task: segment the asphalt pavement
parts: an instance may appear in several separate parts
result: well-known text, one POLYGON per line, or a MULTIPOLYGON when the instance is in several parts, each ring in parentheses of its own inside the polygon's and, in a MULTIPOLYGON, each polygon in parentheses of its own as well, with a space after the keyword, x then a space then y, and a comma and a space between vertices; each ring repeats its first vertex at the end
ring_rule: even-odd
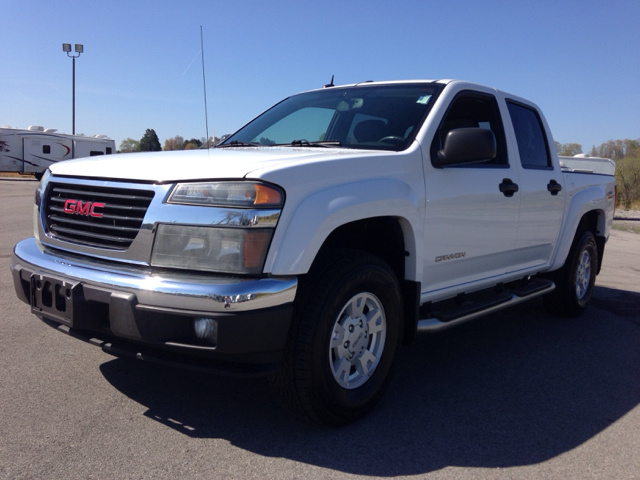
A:
POLYGON ((62 334, 38 320, 15 295, 8 265, 14 243, 31 235, 35 182, 0 180, 0 376, 0 478, 271 478, 275 479, 416 477, 434 479, 636 479, 640 478, 640 235, 613 230, 589 311, 579 319, 565 320, 548 316, 538 300, 417 341, 401 351, 395 377, 385 397, 372 414, 354 425, 339 429, 327 429, 293 419, 276 404, 266 381, 219 377, 111 357, 95 347, 62 334))

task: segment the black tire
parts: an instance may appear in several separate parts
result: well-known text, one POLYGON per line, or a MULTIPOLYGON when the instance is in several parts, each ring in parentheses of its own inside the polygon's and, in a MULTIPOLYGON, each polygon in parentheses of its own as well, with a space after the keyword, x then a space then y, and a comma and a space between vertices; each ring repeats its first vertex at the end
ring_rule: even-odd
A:
POLYGON ((381 398, 390 380, 402 336, 403 314, 399 282, 390 267, 379 258, 366 252, 343 250, 335 250, 316 262, 297 298, 296 313, 285 351, 282 372, 271 379, 272 386, 281 403, 290 411, 324 425, 341 426, 357 420, 367 414, 381 398), (363 306, 358 315, 358 305, 363 306), (349 308, 356 308, 349 315, 349 308), (363 373, 368 367, 370 374, 363 373))
POLYGON ((34 175, 36 179, 36 180, 40 181, 42 178, 44 174, 44 171, 40 171, 42 172, 35 172, 34 175))
POLYGON ((564 266, 559 270, 548 275, 556 285, 556 289, 544 297, 544 305, 548 312, 555 315, 571 318, 581 315, 586 308, 591 297, 595 282, 598 259, 598 254, 594 234, 588 230, 576 236, 564 266))

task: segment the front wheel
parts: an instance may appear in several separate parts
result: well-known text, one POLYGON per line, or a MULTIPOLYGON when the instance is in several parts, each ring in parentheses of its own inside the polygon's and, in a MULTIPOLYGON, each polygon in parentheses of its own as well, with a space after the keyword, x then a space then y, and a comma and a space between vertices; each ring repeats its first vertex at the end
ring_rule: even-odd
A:
POLYGON ((595 239, 592 232, 586 231, 580 237, 576 237, 564 266, 556 272, 551 273, 550 277, 556 284, 556 290, 544 297, 545 306, 550 313, 566 317, 577 317, 584 311, 591 297, 595 282, 598 259, 598 254, 595 239))
POLYGON ((364 252, 340 250, 325 256, 313 270, 301 296, 286 349, 283 370, 281 374, 272 379, 274 390, 285 407, 319 423, 332 426, 341 426, 359 419, 371 410, 381 398, 390 380, 397 351, 400 343, 402 324, 402 303, 398 281, 390 267, 377 257, 364 252))

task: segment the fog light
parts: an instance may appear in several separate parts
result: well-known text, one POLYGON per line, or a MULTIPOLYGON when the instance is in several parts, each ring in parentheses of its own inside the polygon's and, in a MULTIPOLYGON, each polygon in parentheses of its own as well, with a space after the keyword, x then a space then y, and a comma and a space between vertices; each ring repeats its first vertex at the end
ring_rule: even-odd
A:
POLYGON ((212 344, 215 347, 217 343, 218 325, 216 320, 211 319, 207 318, 194 318, 194 328, 195 334, 198 339, 205 340, 212 344))

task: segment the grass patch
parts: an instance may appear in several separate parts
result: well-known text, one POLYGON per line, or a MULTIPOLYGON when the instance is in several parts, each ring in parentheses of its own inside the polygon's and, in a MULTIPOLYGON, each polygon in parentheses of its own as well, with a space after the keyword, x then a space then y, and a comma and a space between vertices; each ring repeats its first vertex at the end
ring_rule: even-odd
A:
POLYGON ((640 224, 634 224, 630 222, 614 222, 611 227, 615 230, 623 231, 640 234, 640 224))

